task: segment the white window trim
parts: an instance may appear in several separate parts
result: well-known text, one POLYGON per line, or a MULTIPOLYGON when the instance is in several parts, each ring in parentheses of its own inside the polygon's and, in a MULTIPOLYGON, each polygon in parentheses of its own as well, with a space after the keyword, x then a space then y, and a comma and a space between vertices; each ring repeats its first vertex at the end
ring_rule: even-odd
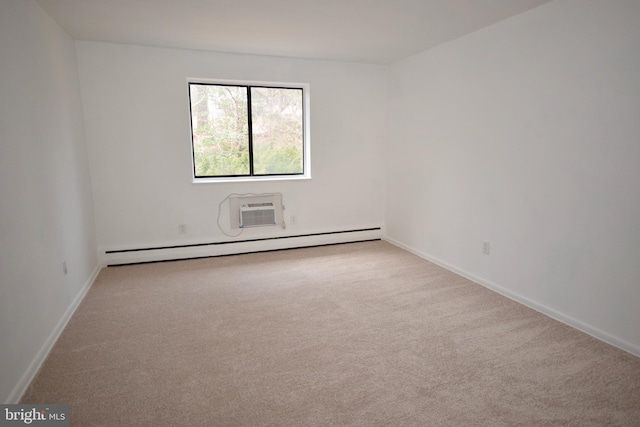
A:
MULTIPOLYGON (((304 113, 303 122, 303 165, 304 173, 297 175, 246 176, 236 177, 213 177, 199 178, 195 177, 195 168, 192 141, 193 139, 191 125, 189 125, 189 134, 188 145, 191 162, 191 178, 193 184, 228 183, 266 181, 286 181, 309 180, 311 179, 310 114, 311 116, 310 99, 310 84, 306 83, 279 82, 267 81, 239 80, 217 79, 187 78, 187 84, 217 84, 258 86, 271 87, 283 87, 295 89, 298 88, 303 89, 303 109, 304 113)), ((190 115, 190 107, 187 91, 187 103, 189 116, 190 115)))

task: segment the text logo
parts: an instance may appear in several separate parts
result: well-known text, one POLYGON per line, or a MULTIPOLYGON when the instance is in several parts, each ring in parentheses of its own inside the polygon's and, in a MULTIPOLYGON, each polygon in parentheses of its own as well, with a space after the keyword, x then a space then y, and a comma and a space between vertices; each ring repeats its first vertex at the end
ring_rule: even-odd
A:
POLYGON ((40 404, 36 405, 30 404, 0 404, 0 427, 9 426, 26 426, 49 427, 70 427, 70 406, 63 404, 40 404))

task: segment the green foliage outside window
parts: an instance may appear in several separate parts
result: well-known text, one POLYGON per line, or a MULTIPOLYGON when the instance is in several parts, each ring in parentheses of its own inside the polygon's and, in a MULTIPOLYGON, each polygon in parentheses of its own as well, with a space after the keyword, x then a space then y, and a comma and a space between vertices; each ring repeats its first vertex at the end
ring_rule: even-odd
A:
POLYGON ((303 174, 303 110, 302 89, 292 88, 255 87, 190 83, 193 149, 195 172, 195 178, 230 176, 267 175, 303 174), (253 166, 249 163, 253 157, 253 166))

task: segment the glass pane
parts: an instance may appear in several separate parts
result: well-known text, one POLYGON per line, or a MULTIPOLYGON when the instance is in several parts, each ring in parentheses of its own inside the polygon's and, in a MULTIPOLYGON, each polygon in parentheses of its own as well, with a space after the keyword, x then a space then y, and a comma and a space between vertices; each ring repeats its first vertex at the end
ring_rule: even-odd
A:
POLYGON ((193 145, 195 169, 195 177, 246 175, 250 174, 249 163, 249 150, 247 106, 247 92, 246 87, 190 84, 193 145))
POLYGON ((251 88, 254 174, 259 175, 284 174, 303 174, 303 112, 302 89, 260 88, 251 88))

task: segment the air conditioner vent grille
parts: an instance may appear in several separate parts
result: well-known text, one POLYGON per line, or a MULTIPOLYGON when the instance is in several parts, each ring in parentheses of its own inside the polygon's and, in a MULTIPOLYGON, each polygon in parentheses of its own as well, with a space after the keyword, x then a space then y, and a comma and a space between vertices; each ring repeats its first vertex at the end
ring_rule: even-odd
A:
POLYGON ((276 225, 276 211, 273 203, 253 203, 251 204, 242 205, 240 209, 240 228, 272 225, 276 225))

